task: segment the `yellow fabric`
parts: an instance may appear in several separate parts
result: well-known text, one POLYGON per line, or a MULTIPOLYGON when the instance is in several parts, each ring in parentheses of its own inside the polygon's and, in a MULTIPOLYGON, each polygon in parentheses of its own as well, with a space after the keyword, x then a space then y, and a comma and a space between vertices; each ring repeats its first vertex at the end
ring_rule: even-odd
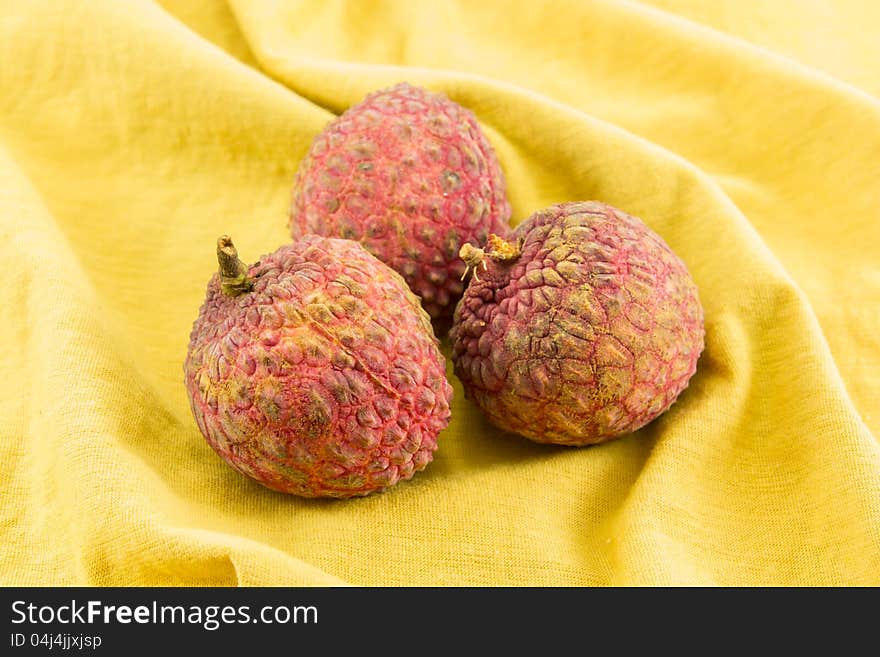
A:
POLYGON ((337 585, 880 584, 880 40, 880 4, 866 0, 699 1, 695 0, 518 2, 365 1, 7 0, 0 2, 0 245, 3 378, 0 382, 0 584, 337 585), (191 417, 181 377, 188 334, 213 269, 216 235, 229 232, 248 261, 287 242, 286 215, 296 165, 323 124, 370 91, 403 80, 445 92, 476 113, 502 160, 516 221, 556 201, 600 198, 642 218, 684 259, 698 284, 706 313, 707 347, 690 387, 667 415, 634 435, 593 449, 543 447, 491 429, 455 382, 453 420, 429 469, 385 493, 351 501, 307 501, 270 492, 230 469, 208 448, 191 417))

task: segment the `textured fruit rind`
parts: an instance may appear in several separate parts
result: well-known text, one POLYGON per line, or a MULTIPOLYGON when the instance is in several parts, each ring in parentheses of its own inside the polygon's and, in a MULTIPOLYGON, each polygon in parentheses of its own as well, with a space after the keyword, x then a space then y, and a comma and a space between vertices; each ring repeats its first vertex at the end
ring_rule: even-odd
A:
POLYGON ((516 229, 511 240, 522 239, 522 254, 511 262, 487 262, 488 268, 471 281, 457 307, 451 332, 455 370, 467 393, 497 426, 537 441, 574 445, 597 443, 638 429, 665 411, 689 383, 704 345, 703 312, 694 282, 683 263, 657 234, 636 218, 598 201, 560 204, 533 215, 516 229))
POLYGON ((297 171, 294 184, 290 226, 294 238, 310 233, 358 240, 372 253, 401 274, 432 317, 450 317, 464 286, 460 280, 464 267, 457 254, 462 243, 483 243, 489 233, 508 235, 510 211, 503 174, 494 152, 472 113, 444 96, 403 83, 389 89, 375 92, 330 123, 316 138, 297 171))
POLYGON ((272 489, 308 497, 351 497, 388 487, 422 469, 431 461, 439 433, 448 424, 452 391, 445 377, 445 365, 427 315, 399 276, 352 241, 308 236, 267 256, 249 268, 254 290, 233 298, 222 293, 216 273, 209 282, 207 296, 192 330, 185 368, 186 386, 195 420, 211 447, 233 467, 272 489))

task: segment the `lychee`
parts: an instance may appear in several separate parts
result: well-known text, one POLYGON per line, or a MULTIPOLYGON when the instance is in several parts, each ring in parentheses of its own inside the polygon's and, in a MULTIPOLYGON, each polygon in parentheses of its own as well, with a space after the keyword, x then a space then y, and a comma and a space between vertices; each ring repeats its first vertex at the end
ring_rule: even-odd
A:
POLYGON ((307 497, 351 497, 386 488, 422 469, 432 460, 439 432, 448 424, 452 391, 445 377, 445 364, 428 317, 400 276, 352 241, 310 235, 281 248, 249 267, 240 261, 230 238, 218 239, 219 272, 210 279, 205 300, 192 329, 185 365, 185 382, 195 420, 210 446, 233 467, 271 489, 307 497))
POLYGON ((433 318, 450 317, 462 290, 463 264, 457 255, 462 243, 483 243, 489 233, 508 235, 510 210, 505 190, 505 181, 495 153, 472 113, 440 94, 403 83, 388 89, 375 92, 331 122, 316 138, 295 176, 290 224, 294 238, 310 233, 360 241, 369 251, 401 274, 433 318))
POLYGON ((579 445, 598 443, 639 429, 669 408, 689 382, 704 345, 703 312, 694 282, 683 263, 657 234, 636 218, 598 201, 559 204, 533 215, 518 226, 509 242, 492 236, 484 250, 465 245, 461 252, 474 275, 455 311, 451 334, 455 370, 467 394, 497 426, 539 442, 579 445))

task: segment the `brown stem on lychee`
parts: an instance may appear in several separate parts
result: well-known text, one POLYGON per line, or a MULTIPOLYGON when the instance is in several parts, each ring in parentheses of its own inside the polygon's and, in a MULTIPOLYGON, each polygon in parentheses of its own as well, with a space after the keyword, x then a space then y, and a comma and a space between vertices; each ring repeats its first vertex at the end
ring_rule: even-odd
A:
POLYGON ((217 254, 221 289, 223 293, 229 296, 237 296, 252 289, 254 283, 247 277, 248 267, 238 257, 237 251, 230 237, 225 235, 218 238, 217 243, 217 254))
POLYGON ((495 234, 490 234, 485 249, 478 248, 466 243, 460 248, 459 255, 467 266, 461 278, 463 281, 468 272, 472 270, 474 279, 478 282, 477 269, 481 264, 483 269, 488 269, 484 258, 488 257, 495 261, 509 261, 517 259, 521 255, 522 245, 522 238, 515 243, 506 241, 495 234))
POLYGON ((475 280, 479 281, 477 274, 477 269, 481 263, 486 270, 486 264, 484 259, 485 253, 483 249, 475 247, 468 243, 466 243, 461 246, 459 253, 460 258, 465 262, 466 266, 460 280, 464 280, 469 271, 473 270, 473 276, 475 280))

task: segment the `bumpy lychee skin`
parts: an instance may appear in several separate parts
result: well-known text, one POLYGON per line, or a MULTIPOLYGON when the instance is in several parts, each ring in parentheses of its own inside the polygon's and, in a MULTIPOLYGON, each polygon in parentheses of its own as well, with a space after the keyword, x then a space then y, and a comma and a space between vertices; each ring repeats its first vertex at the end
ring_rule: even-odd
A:
POLYGON ((485 250, 464 246, 461 251, 474 275, 456 309, 451 334, 455 371, 465 390, 496 426, 540 442, 574 445, 596 444, 639 429, 669 408, 689 382, 704 344, 703 314, 695 284, 682 261, 640 220, 598 201, 560 204, 535 214, 517 227, 510 242, 491 237, 485 250))
POLYGON ((358 240, 372 253, 401 274, 433 318, 450 317, 464 287, 460 279, 465 268, 457 255, 461 245, 468 242, 482 244, 491 232, 505 237, 509 232, 510 207, 506 195, 504 177, 493 150, 472 113, 443 96, 405 83, 372 94, 330 123, 316 138, 297 172, 294 184, 290 226, 294 238, 310 233, 358 240))
POLYGON ((217 241, 220 272, 209 281, 206 299, 193 326, 184 370, 186 386, 195 420, 210 446, 233 467, 271 489, 307 497, 352 497, 386 488, 422 469, 432 460, 439 432, 448 424, 452 391, 445 377, 445 360, 440 353, 428 317, 400 276, 352 241, 309 236, 281 248, 247 268, 226 236, 217 241))

